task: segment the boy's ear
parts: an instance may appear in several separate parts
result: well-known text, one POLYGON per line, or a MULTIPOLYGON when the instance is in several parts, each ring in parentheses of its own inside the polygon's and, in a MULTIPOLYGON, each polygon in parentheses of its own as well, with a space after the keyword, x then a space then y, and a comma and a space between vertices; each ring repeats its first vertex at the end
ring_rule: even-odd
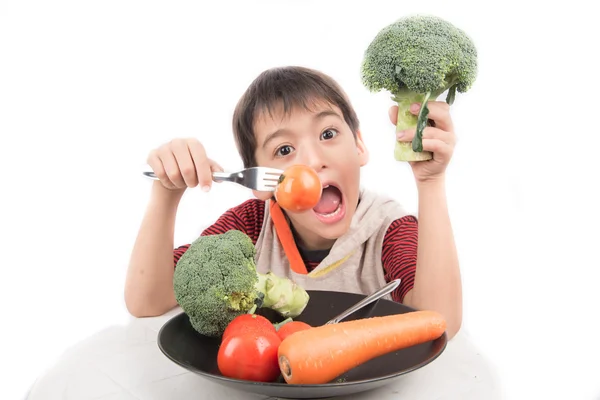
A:
POLYGON ((367 148, 363 141, 361 131, 359 130, 356 134, 356 142, 359 158, 360 165, 361 167, 367 164, 369 160, 369 153, 367 148))

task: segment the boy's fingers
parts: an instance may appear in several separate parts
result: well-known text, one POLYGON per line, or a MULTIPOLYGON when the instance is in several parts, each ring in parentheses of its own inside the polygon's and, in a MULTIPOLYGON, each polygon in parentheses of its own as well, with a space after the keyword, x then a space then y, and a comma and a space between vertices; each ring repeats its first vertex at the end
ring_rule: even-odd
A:
POLYGON ((161 182, 164 186, 168 188, 172 188, 172 184, 167 177, 166 172, 156 150, 153 150, 149 155, 147 159, 147 163, 150 167, 156 176, 161 182))
POLYGON ((184 183, 184 187, 196 187, 198 184, 198 178, 195 165, 186 142, 182 140, 175 140, 171 142, 171 148, 179 169, 180 174, 184 183))
POLYGON ((172 184, 174 188, 185 188, 185 182, 181 174, 179 166, 175 157, 170 148, 166 147, 159 152, 159 157, 162 164, 164 168, 167 179, 172 184))
MULTIPOLYGON (((454 145, 456 140, 454 134, 450 132, 445 131, 437 127, 426 127, 423 131, 423 139, 433 139, 440 140, 444 142, 449 145, 454 145)), ((396 136, 399 141, 412 141, 414 137, 416 130, 415 128, 413 128, 403 131, 397 132, 396 136)))
MULTIPOLYGON (((211 173, 216 172, 223 172, 224 170, 218 163, 211 159, 209 159, 210 169, 211 167, 211 173)), ((223 181, 215 180, 213 178, 213 181, 219 183, 223 181)), ((212 177, 211 178, 212 180, 212 177)))
POLYGON ((390 120, 393 125, 397 125, 398 110, 398 106, 396 105, 392 105, 388 111, 390 120))
POLYGON ((211 159, 209 159, 209 162, 211 167, 211 171, 214 172, 224 172, 224 169, 215 161, 211 159))
POLYGON ((210 162, 206 154, 205 150, 203 146, 199 141, 195 140, 191 140, 188 144, 189 152, 194 163, 199 185, 205 191, 211 190, 212 182, 212 170, 210 162))
MULTIPOLYGON (((443 101, 428 101, 428 107, 429 111, 428 118, 433 121, 436 127, 446 131, 453 131, 453 125, 449 111, 450 109, 449 105, 443 101)), ((397 125, 398 111, 398 105, 394 105, 389 108, 388 112, 390 121, 393 125, 397 125)), ((410 110, 414 115, 418 115, 420 108, 420 103, 416 103, 412 105, 410 110)))
MULTIPOLYGON (((446 102, 442 101, 430 101, 427 103, 429 111, 428 118, 434 121, 436 127, 446 131, 453 131, 453 125, 452 120, 450 114, 450 106, 446 102)), ((418 115, 420 110, 420 103, 416 103, 411 106, 410 110, 414 115, 418 115)))
POLYGON ((452 152, 452 147, 448 144, 438 139, 423 139, 422 144, 423 142, 423 151, 428 151, 434 153, 434 159, 441 162, 446 162, 444 161, 449 160, 452 152))

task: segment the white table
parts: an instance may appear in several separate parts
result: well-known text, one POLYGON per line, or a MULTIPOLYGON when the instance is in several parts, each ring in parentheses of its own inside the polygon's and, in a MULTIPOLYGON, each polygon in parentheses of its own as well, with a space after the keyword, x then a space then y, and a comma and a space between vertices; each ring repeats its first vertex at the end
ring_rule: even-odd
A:
MULTIPOLYGON (((266 400, 268 397, 239 392, 211 382, 174 364, 161 353, 156 342, 159 329, 171 318, 182 311, 179 307, 162 316, 154 318, 132 319, 127 326, 111 326, 69 349, 47 373, 37 379, 28 396, 27 400, 178 400, 231 399, 266 400)), ((498 380, 484 358, 470 342, 467 334, 462 332, 449 342, 443 354, 430 364, 405 376, 394 384, 372 391, 344 398, 348 400, 362 400, 378 398, 385 400, 398 399, 425 400, 458 399, 462 400, 477 399, 493 400, 502 398, 498 380)))

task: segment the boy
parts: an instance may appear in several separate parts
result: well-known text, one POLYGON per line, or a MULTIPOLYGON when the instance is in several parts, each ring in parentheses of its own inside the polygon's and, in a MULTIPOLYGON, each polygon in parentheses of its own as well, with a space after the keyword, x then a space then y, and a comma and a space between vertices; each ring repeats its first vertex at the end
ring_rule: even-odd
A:
MULTIPOLYGON (((276 274, 289 276, 307 289, 329 289, 368 294, 392 279, 401 278, 401 284, 390 298, 415 308, 436 310, 445 316, 450 339, 459 331, 462 319, 462 298, 459 266, 446 204, 444 174, 454 148, 455 138, 447 105, 442 102, 429 102, 430 117, 436 127, 427 127, 423 134, 423 148, 434 153, 433 160, 411 163, 419 194, 419 220, 408 214, 394 201, 360 189, 360 168, 368 162, 368 152, 363 142, 357 116, 345 94, 335 81, 320 72, 300 67, 269 69, 258 76, 239 100, 233 116, 233 129, 237 146, 245 167, 266 166, 283 170, 294 164, 305 164, 315 169, 324 185, 322 200, 313 210, 300 213, 283 211, 272 198, 272 193, 253 192, 256 197, 230 209, 201 234, 208 235, 237 229, 249 235, 257 247, 257 267, 262 273, 271 268, 276 274)), ((176 211, 184 190, 199 186, 207 192, 211 187, 211 172, 224 170, 219 164, 207 156, 201 143, 194 139, 172 141, 152 151, 147 161, 160 180, 154 182, 150 202, 132 253, 125 290, 125 301, 130 314, 139 317, 160 315, 177 305, 173 292, 172 281, 175 265, 189 245, 175 247, 173 242, 176 211)), ((414 130, 398 133, 398 140, 412 141, 414 130)), ((394 105, 389 111, 390 120, 395 126, 397 109, 394 105)), ((418 103, 411 111, 418 113, 418 103)))

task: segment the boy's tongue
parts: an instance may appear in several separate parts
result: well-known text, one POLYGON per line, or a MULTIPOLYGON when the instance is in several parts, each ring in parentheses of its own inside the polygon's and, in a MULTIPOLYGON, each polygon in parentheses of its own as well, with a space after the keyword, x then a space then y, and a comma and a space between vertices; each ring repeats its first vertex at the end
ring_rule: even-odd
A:
POLYGON ((314 211, 320 214, 328 214, 334 212, 338 207, 341 201, 341 193, 336 187, 330 186, 327 188, 323 189, 321 197, 319 203, 314 207, 314 211))

